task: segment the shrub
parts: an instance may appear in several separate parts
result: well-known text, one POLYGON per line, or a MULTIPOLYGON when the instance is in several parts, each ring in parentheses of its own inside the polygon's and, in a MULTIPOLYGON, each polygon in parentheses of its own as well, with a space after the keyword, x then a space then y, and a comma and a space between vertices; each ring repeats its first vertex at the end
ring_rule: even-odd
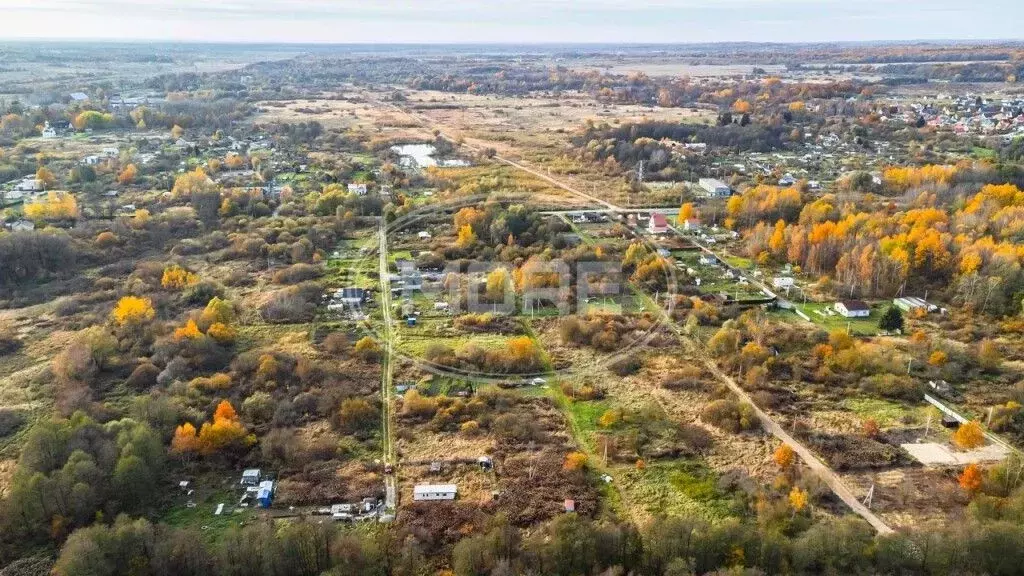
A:
POLYGON ((539 431, 536 422, 527 416, 518 414, 504 414, 496 418, 492 427, 496 436, 500 439, 508 441, 525 442, 538 439, 539 431))
POLYGON ((221 344, 226 345, 233 343, 236 337, 236 332, 232 327, 222 323, 216 322, 209 327, 207 334, 216 341, 221 344))
POLYGON ((339 428, 347 433, 354 434, 371 431, 377 427, 380 421, 380 411, 362 398, 348 398, 342 402, 338 415, 339 428))
POLYGON ((369 362, 377 361, 379 359, 381 351, 379 344, 372 338, 368 336, 364 336, 355 344, 355 353, 363 360, 369 362))
POLYGON ((713 438, 709 432, 703 427, 697 424, 685 423, 680 426, 679 434, 680 439, 690 448, 694 451, 700 453, 710 449, 713 445, 713 438))
POLYGON ((609 368, 616 374, 623 377, 634 374, 639 371, 643 364, 642 360, 638 355, 631 354, 615 361, 609 365, 609 368))
POLYGON ((2 327, 0 330, 0 355, 9 354, 15 352, 21 347, 22 343, 11 327, 2 327))
POLYGON ((162 287, 172 290, 181 290, 199 283, 199 277, 194 273, 177 265, 172 265, 164 269, 161 280, 162 287))
POLYGON ((322 269, 314 265, 299 263, 278 271, 273 276, 272 281, 277 284, 295 284, 301 282, 315 279, 322 275, 322 269))
POLYGON ((734 433, 755 428, 758 424, 752 407, 746 404, 740 404, 733 400, 722 399, 714 401, 706 405, 700 416, 701 420, 726 431, 734 433))
POLYGON ((224 289, 217 283, 210 281, 202 281, 186 288, 183 292, 183 298, 187 303, 197 305, 206 303, 215 298, 220 298, 224 296, 224 289))
POLYGON ((860 383, 863 390, 885 397, 913 401, 920 399, 921 395, 920 385, 911 377, 906 375, 881 374, 867 377, 860 383))
POLYGON ((324 350, 333 355, 344 355, 348 350, 350 345, 348 337, 346 334, 339 332, 335 332, 327 335, 323 342, 324 350))
POLYGON ((262 308, 261 313, 265 320, 272 323, 299 323, 308 322, 313 319, 317 305, 322 294, 322 289, 316 284, 312 282, 306 282, 275 292, 262 308))
POLYGON ((272 397, 267 393, 259 390, 244 400, 242 406, 242 411, 249 420, 256 422, 264 422, 268 421, 273 417, 275 409, 275 405, 272 397))
POLYGON ((145 391, 157 385, 157 379, 160 373, 160 369, 151 363, 145 362, 136 367, 128 378, 126 384, 131 388, 138 391, 145 391))
POLYGON ((110 231, 106 231, 99 234, 96 238, 95 243, 98 248, 110 248, 118 243, 118 237, 110 231))
POLYGON ((431 398, 422 396, 416 389, 410 389, 403 394, 402 412, 403 414, 422 419, 427 419, 432 418, 437 411, 438 407, 438 402, 431 398))
POLYGON ((9 409, 0 409, 0 438, 6 437, 12 434, 22 427, 26 421, 25 415, 22 412, 9 409))

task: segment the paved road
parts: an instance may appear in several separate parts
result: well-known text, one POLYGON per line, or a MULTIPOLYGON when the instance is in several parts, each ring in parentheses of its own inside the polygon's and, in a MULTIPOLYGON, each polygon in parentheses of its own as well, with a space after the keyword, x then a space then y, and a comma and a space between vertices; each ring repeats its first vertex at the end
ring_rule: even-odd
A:
POLYGON ((385 509, 393 515, 397 505, 397 491, 394 467, 394 454, 392 428, 393 382, 393 331, 391 309, 391 293, 388 269, 388 256, 386 223, 385 219, 381 218, 379 230, 379 270, 384 343, 382 358, 382 381, 381 386, 382 406, 382 436, 383 458, 385 465, 392 467, 393 473, 385 475, 385 509))
MULTIPOLYGON (((700 345, 684 335, 676 324, 670 320, 669 324, 680 336, 682 342, 686 343, 691 352, 702 358, 710 372, 729 387, 742 401, 750 404, 764 429, 792 448, 808 466, 812 470, 829 486, 832 491, 856 513, 862 517, 881 534, 888 534, 894 532, 889 526, 859 501, 858 497, 844 484, 839 476, 820 460, 805 446, 787 432, 773 418, 758 407, 744 389, 739 386, 733 378, 723 372, 712 359, 706 357, 700 349, 700 345)), ((541 171, 514 160, 495 155, 494 159, 536 176, 557 187, 573 194, 594 204, 603 206, 610 211, 618 213, 642 210, 637 208, 625 209, 600 198, 579 190, 541 171)), ((415 119, 427 129, 436 129, 444 137, 453 141, 457 139, 431 120, 423 116, 392 105, 397 110, 415 119)), ((478 152, 482 149, 475 145, 463 144, 467 148, 478 152)), ((714 254, 710 249, 703 245, 697 244, 704 251, 714 254)))

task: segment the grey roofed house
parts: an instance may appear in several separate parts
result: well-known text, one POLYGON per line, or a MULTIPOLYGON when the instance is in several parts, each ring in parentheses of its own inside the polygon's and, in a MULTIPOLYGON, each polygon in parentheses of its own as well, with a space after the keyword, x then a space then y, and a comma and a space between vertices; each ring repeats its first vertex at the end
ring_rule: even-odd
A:
POLYGON ((349 287, 351 288, 343 288, 337 291, 335 295, 336 299, 346 305, 359 305, 366 299, 366 290, 362 288, 349 287))
POLYGON ((260 469, 247 469, 243 471, 240 483, 243 486, 258 486, 260 482, 261 473, 260 469))

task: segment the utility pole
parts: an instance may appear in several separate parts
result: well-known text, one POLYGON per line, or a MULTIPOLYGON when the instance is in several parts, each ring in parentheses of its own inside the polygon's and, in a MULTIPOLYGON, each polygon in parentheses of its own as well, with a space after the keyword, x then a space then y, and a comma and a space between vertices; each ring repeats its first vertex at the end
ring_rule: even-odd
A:
POLYGON ((870 509, 872 504, 875 485, 873 482, 868 491, 863 503, 866 507, 870 509))

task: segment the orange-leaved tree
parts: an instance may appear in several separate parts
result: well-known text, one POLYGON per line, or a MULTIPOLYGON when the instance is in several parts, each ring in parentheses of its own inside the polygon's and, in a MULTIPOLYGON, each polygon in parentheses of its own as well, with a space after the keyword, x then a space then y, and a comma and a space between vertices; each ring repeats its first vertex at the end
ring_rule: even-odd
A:
POLYGON ((130 184, 134 182, 137 176, 138 169, 135 164, 129 164, 119 172, 117 179, 120 184, 130 184))
POLYGON ((171 443, 170 449, 171 453, 187 456, 198 451, 199 447, 199 441, 195 427, 190 422, 186 422, 176 428, 171 443))
POLYGON ((981 487, 983 479, 983 475, 980 467, 973 463, 967 466, 959 477, 958 480, 960 487, 969 492, 974 493, 981 487))
POLYGON ((571 452, 566 456, 563 469, 569 471, 581 470, 587 464, 587 454, 580 452, 571 452))
POLYGON ((218 405, 215 411, 212 422, 207 422, 202 425, 199 434, 199 451, 205 455, 211 455, 229 448, 238 448, 250 446, 255 442, 255 437, 249 434, 238 418, 237 413, 229 401, 223 399, 218 405))
POLYGON ((795 463, 795 453, 791 447, 787 444, 783 444, 777 448, 773 455, 773 459, 778 466, 783 470, 787 470, 795 463))

